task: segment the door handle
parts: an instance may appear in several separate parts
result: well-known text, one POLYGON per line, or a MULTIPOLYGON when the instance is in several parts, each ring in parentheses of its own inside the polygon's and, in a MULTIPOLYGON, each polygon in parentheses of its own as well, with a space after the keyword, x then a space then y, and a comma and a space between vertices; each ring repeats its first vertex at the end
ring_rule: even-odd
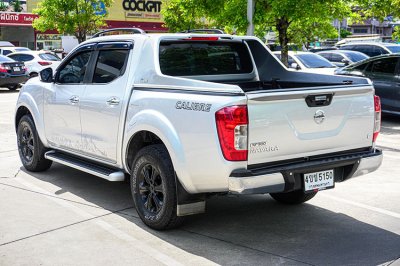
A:
POLYGON ((107 104, 111 106, 114 106, 119 104, 120 103, 120 99, 116 97, 111 97, 108 101, 107 99, 107 104))
POLYGON ((77 96, 71 96, 69 99, 69 100, 71 104, 75 104, 79 103, 79 97, 77 96))

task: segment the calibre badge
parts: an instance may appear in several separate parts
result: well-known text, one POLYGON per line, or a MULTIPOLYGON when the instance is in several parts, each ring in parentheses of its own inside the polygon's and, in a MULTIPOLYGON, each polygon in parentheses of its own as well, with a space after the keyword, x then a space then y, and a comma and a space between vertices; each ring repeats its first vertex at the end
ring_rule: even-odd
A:
POLYGON ((314 121, 318 124, 319 124, 323 123, 326 117, 325 116, 325 112, 321 110, 318 110, 314 115, 314 121))
POLYGON ((212 106, 211 104, 194 102, 178 101, 175 106, 176 109, 179 109, 197 111, 210 112, 211 106, 212 106))

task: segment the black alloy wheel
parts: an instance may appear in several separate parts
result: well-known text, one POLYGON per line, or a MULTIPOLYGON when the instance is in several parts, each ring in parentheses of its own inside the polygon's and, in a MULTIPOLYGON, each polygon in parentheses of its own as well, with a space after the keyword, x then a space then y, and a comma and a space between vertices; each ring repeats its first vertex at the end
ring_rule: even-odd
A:
POLYGON ((32 130, 26 122, 22 126, 22 132, 19 141, 19 145, 24 161, 25 159, 27 163, 32 163, 35 151, 33 133, 32 135, 32 130))
POLYGON ((17 140, 18 150, 21 161, 23 165, 28 171, 37 172, 44 171, 51 167, 52 161, 45 159, 45 153, 47 150, 44 146, 39 137, 34 123, 32 117, 29 115, 24 115, 19 121, 17 131, 17 140))
POLYGON ((162 179, 158 170, 151 164, 146 164, 148 165, 143 166, 140 172, 138 177, 139 187, 139 191, 143 205, 147 211, 155 215, 159 213, 162 208, 164 204, 164 189, 162 183, 162 179))
POLYGON ((131 190, 136 210, 139 216, 144 223, 152 229, 161 230, 171 229, 179 226, 183 221, 183 217, 177 216, 177 198, 175 173, 171 159, 165 146, 161 144, 157 144, 144 147, 138 152, 132 164, 131 181, 131 190))

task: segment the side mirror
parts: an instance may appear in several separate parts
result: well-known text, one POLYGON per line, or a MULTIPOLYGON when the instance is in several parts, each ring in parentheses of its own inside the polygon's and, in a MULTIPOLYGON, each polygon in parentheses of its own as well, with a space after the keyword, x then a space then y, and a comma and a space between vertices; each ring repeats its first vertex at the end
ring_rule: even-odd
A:
POLYGON ((346 66, 350 64, 350 61, 346 59, 342 59, 341 62, 344 63, 345 67, 346 66))
POLYGON ((295 70, 300 70, 301 69, 299 65, 296 63, 291 63, 290 68, 297 69, 295 70))
POLYGON ((48 67, 50 68, 46 68, 41 71, 40 72, 40 78, 42 82, 48 83, 52 83, 53 81, 53 72, 52 68, 48 67))

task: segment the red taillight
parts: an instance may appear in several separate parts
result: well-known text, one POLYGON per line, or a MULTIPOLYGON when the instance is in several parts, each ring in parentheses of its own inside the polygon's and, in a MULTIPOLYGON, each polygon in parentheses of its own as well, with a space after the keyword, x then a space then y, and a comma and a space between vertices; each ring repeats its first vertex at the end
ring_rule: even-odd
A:
POLYGON ((375 117, 374 121, 375 121, 374 125, 373 142, 376 142, 376 140, 379 134, 381 125, 381 104, 379 96, 374 95, 374 103, 375 117))
POLYGON ((225 159, 231 161, 243 161, 247 160, 248 153, 247 146, 247 136, 248 118, 247 105, 239 105, 237 106, 232 106, 226 107, 216 112, 216 119, 217 129, 220 145, 225 159))
POLYGON ((45 66, 53 64, 51 62, 43 61, 38 61, 38 62, 41 66, 45 66))
POLYGON ((8 73, 9 68, 4 66, 3 64, 0 64, 0 73, 8 73))
POLYGON ((183 40, 187 40, 200 41, 218 41, 219 39, 219 37, 191 37, 183 40))

